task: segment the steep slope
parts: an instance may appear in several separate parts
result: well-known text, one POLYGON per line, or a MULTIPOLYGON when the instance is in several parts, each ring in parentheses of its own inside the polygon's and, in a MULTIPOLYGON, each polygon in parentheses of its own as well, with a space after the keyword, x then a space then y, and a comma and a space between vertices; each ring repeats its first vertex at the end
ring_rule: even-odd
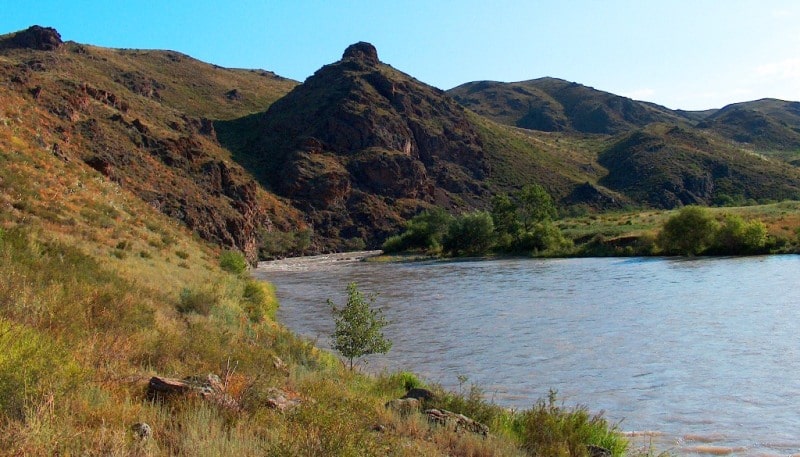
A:
POLYGON ((491 171, 480 137, 463 108, 439 90, 424 84, 380 62, 374 46, 361 42, 348 47, 340 61, 325 66, 264 113, 235 121, 217 123, 216 128, 223 142, 236 152, 236 157, 258 176, 271 190, 292 200, 296 206, 308 214, 316 234, 334 248, 343 240, 360 239, 374 247, 411 215, 430 205, 469 209, 485 204, 489 195, 484 180, 491 171))
POLYGON ((744 151, 725 142, 692 129, 660 124, 655 124, 623 136, 599 155, 599 163, 608 169, 608 175, 601 179, 600 183, 649 206, 668 208, 692 204, 709 205, 715 203, 740 202, 747 200, 775 200, 800 198, 800 170, 782 163, 744 151))
POLYGON ((4 108, 1 129, 7 141, 4 152, 11 152, 18 135, 10 126, 17 122, 36 127, 41 147, 65 161, 82 161, 169 216, 181 221, 205 239, 244 251, 252 261, 256 257, 260 232, 295 227, 303 223, 298 213, 263 190, 219 145, 210 119, 241 116, 270 103, 297 84, 263 71, 230 70, 203 63, 171 51, 112 50, 63 41, 55 29, 34 26, 24 31, 0 37, 0 99, 4 108))
POLYGON ((527 81, 508 83, 486 81, 466 83, 446 92, 464 106, 482 115, 501 123, 533 130, 548 131, 571 131, 600 134, 617 134, 655 122, 685 122, 687 119, 668 109, 651 103, 640 102, 578 84, 554 78, 542 78, 527 81))
POLYGON ((760 100, 729 105, 719 110, 698 123, 699 128, 707 129, 737 142, 747 144, 761 151, 786 151, 796 153, 800 148, 800 102, 793 102, 771 99, 760 100))

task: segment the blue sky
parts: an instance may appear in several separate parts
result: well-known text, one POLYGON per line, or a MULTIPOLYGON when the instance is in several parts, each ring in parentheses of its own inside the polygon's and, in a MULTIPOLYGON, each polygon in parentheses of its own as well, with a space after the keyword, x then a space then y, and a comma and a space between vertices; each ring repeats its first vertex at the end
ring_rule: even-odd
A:
POLYGON ((462 83, 479 80, 516 81, 551 76, 574 81, 603 90, 680 109, 718 108, 730 103, 769 97, 800 101, 800 1, 679 0, 669 1, 578 0, 414 1, 334 1, 289 0, 216 2, 207 0, 107 1, 0 0, 0 33, 14 32, 34 24, 55 27, 65 40, 110 47, 170 49, 225 67, 262 68, 301 81, 323 65, 339 59, 347 44, 367 40, 376 46, 381 60, 429 84, 446 90, 462 83))

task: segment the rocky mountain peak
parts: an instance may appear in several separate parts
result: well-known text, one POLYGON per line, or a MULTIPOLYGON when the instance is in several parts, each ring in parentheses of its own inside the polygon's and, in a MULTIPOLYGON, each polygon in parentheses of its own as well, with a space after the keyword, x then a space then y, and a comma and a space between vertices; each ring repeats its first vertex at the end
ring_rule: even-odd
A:
POLYGON ((4 47, 17 48, 25 48, 37 50, 50 51, 54 50, 60 47, 63 42, 59 33, 56 29, 49 27, 43 27, 38 25, 34 25, 23 31, 18 32, 14 34, 4 43, 4 47))
POLYGON ((354 59, 369 64, 378 64, 379 62, 377 51, 373 45, 367 42, 362 41, 348 46, 344 52, 342 59, 354 59))

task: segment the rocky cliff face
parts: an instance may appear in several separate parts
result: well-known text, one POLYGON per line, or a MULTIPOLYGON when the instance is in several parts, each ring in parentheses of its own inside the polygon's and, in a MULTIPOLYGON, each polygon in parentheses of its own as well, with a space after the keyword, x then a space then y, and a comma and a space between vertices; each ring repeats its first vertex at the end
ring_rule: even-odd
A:
POLYGON ((62 44, 62 40, 60 35, 54 28, 44 27, 34 25, 23 31, 12 34, 4 40, 0 40, 0 49, 8 49, 15 48, 45 51, 51 51, 59 48, 62 44))
POLYGON ((347 47, 340 61, 324 67, 258 117, 254 127, 246 129, 231 123, 217 125, 217 129, 245 131, 248 141, 236 149, 254 164, 255 172, 271 189, 293 201, 294 205, 308 214, 316 232, 331 249, 349 238, 362 238, 370 248, 376 246, 410 215, 429 205, 470 208, 484 204, 488 197, 484 181, 490 170, 479 135, 461 107, 439 90, 424 84, 380 62, 376 49, 370 44, 361 42, 347 47))
MULTIPOLYGON (((58 140, 40 146, 67 161, 82 162, 164 213, 178 220, 207 240, 243 251, 250 260, 256 261, 260 232, 303 226, 298 213, 267 193, 219 144, 212 122, 208 118, 187 113, 166 101, 178 93, 192 93, 200 89, 217 92, 221 99, 230 86, 202 86, 203 79, 225 81, 224 75, 230 73, 229 81, 242 80, 257 89, 264 79, 264 75, 235 73, 168 52, 145 52, 110 50, 61 41, 57 30, 35 26, 24 31, 0 37, 0 105, 33 128, 46 130, 58 140)), ((195 112, 203 112, 205 107, 195 101, 195 112)))

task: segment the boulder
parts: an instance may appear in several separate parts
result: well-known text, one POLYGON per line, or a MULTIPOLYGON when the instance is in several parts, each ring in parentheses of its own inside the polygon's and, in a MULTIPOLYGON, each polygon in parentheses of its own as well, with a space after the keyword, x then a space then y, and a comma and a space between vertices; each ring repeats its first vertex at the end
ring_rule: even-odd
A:
POLYGON ((419 388, 413 388, 408 390, 406 394, 400 398, 405 399, 416 399, 422 401, 427 401, 431 400, 435 398, 435 394, 431 391, 427 389, 419 388))
POLYGON ((191 376, 183 379, 167 378, 153 376, 148 383, 147 396, 152 400, 157 400, 179 396, 185 396, 196 395, 220 406, 227 409, 238 410, 240 407, 237 401, 225 391, 225 385, 217 375, 211 374, 204 376, 191 376))
POLYGON ((153 434, 151 426, 146 423, 142 422, 140 423, 136 423, 131 426, 131 430, 136 438, 142 441, 148 440, 148 439, 152 438, 152 434, 153 434))
POLYGON ((452 429, 456 432, 469 432, 483 436, 487 436, 489 432, 489 427, 461 414, 451 412, 446 410, 433 409, 429 409, 424 412, 427 417, 429 422, 452 429))
POLYGON ((267 407, 283 412, 291 410, 299 406, 303 403, 303 399, 298 394, 290 392, 277 388, 270 388, 268 391, 268 397, 265 403, 267 407))
POLYGON ((420 401, 415 398, 403 398, 401 399, 395 399, 390 401, 385 404, 385 408, 386 408, 400 414, 402 416, 406 416, 419 411, 420 409, 420 401))

